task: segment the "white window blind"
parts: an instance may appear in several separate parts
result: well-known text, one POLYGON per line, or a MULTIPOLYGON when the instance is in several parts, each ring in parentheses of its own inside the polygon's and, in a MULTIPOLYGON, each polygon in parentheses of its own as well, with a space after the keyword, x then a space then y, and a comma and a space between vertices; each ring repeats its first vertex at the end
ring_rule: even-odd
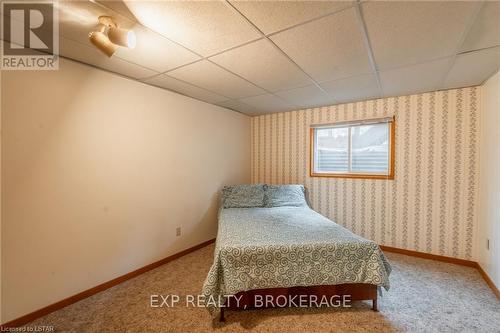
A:
POLYGON ((390 158, 391 160, 391 126, 392 118, 384 118, 362 121, 337 123, 326 125, 313 125, 313 134, 312 138, 314 141, 312 146, 313 152, 313 174, 358 174, 389 175, 391 171, 390 158))

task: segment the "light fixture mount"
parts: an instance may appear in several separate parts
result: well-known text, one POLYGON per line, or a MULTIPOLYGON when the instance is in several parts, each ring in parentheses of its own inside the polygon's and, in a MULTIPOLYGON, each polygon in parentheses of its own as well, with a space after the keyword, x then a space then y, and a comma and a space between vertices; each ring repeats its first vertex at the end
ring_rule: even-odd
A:
POLYGON ((98 17, 99 24, 100 24, 108 28, 116 28, 118 27, 116 23, 114 22, 113 18, 109 16, 104 15, 98 17))

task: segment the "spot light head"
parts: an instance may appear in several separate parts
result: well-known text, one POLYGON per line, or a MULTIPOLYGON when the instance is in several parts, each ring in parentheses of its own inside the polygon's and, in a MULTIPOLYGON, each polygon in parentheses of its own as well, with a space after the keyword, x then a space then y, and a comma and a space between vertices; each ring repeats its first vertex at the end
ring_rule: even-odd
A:
POLYGON ((89 33, 89 39, 92 44, 109 57, 111 57, 116 51, 118 47, 118 46, 112 43, 109 39, 103 32, 99 31, 94 31, 89 33))
POLYGON ((135 48, 136 44, 136 37, 134 31, 118 28, 109 28, 108 33, 108 37, 111 42, 117 45, 118 45, 132 49, 135 48))
POLYGON ((98 18, 99 24, 97 31, 93 31, 89 33, 89 38, 90 42, 109 57, 111 57, 116 51, 119 45, 121 46, 133 49, 136 45, 136 38, 135 33, 131 30, 124 29, 117 26, 112 17, 108 16, 101 16, 98 18))

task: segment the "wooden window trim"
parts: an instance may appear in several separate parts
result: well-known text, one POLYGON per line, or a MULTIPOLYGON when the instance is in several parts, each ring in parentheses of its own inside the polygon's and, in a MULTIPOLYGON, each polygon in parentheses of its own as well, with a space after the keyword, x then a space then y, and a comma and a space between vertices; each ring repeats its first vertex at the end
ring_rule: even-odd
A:
POLYGON ((395 150, 395 120, 393 117, 393 120, 389 122, 389 136, 390 134, 389 143, 390 145, 389 150, 390 154, 389 161, 389 174, 382 174, 360 173, 320 173, 314 172, 314 132, 317 127, 310 127, 310 140, 309 173, 310 177, 337 178, 369 179, 380 179, 393 180, 395 176, 394 174, 395 150))

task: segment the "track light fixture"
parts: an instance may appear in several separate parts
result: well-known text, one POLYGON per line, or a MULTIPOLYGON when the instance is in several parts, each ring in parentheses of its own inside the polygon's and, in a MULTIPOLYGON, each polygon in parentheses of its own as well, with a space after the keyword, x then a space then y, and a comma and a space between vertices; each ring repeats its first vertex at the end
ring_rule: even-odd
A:
POLYGON ((98 29, 89 33, 89 38, 90 42, 110 58, 114 54, 119 46, 121 46, 133 49, 136 44, 136 38, 133 31, 119 28, 111 16, 100 16, 98 29))
POLYGON ((103 31, 94 31, 89 34, 89 39, 92 44, 109 57, 110 57, 114 54, 118 47, 118 46, 112 43, 103 31))

